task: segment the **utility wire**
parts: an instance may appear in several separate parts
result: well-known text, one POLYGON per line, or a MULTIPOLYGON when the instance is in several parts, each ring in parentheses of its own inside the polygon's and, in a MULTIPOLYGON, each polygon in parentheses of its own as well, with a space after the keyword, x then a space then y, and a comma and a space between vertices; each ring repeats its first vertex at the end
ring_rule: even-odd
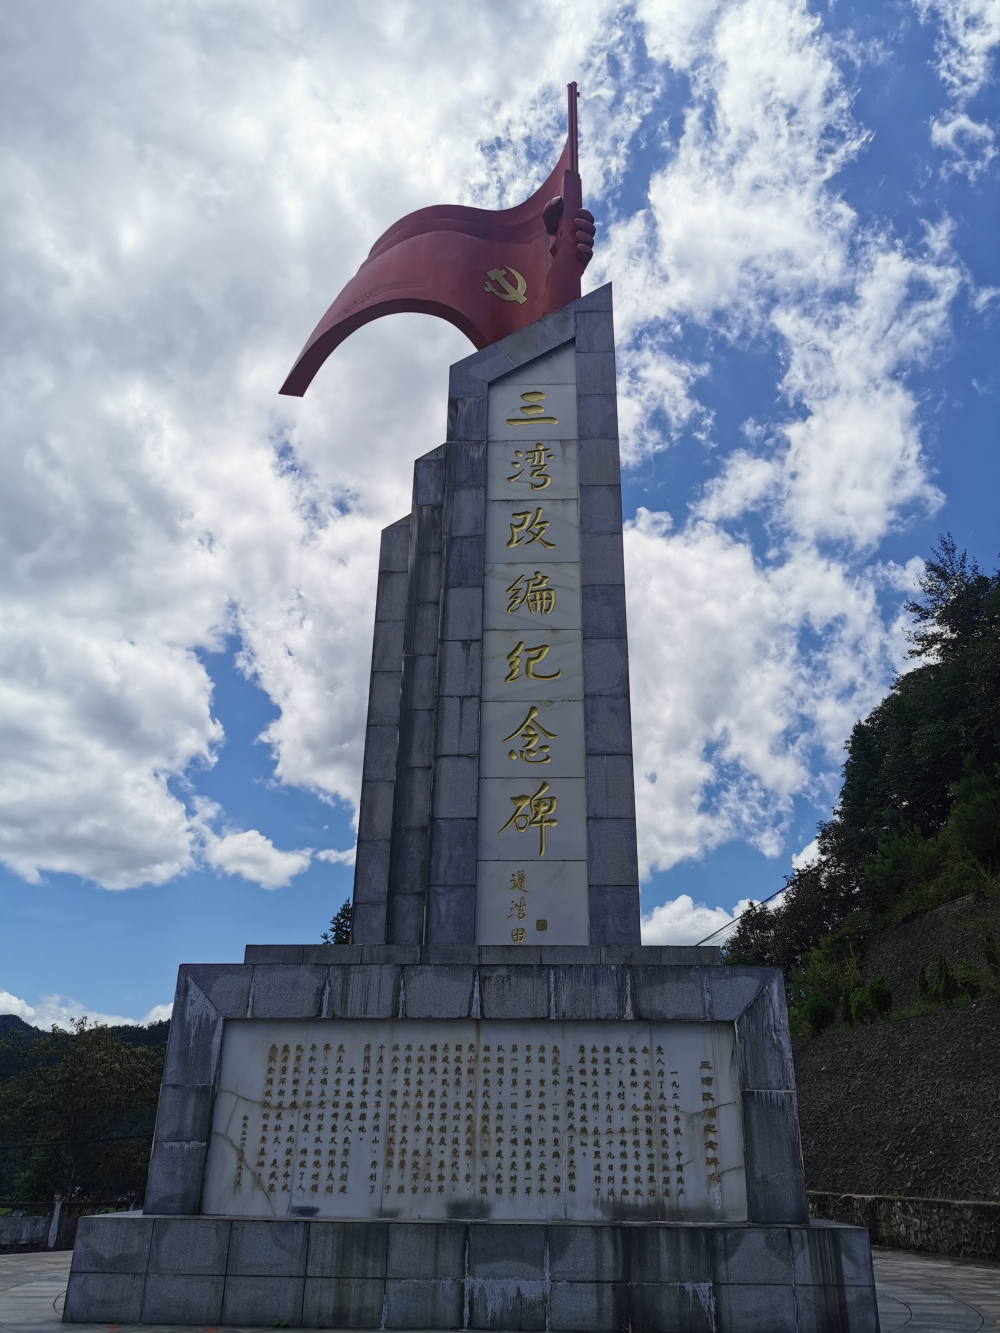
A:
MULTIPOLYGON (((751 901, 750 905, 739 915, 723 925, 698 942, 694 947, 699 947, 719 934, 735 925, 751 907, 766 905, 789 888, 790 884, 786 883, 783 887, 758 903, 751 901)), ((863 838, 871 836, 870 831, 866 829, 858 832, 845 842, 842 846, 849 847, 863 838)), ((937 785, 909 800, 909 804, 912 806, 937 790, 937 785)))
POLYGON ((748 907, 739 915, 715 930, 708 936, 698 942, 694 947, 699 947, 712 939, 717 935, 735 925, 742 917, 752 907, 765 905, 786 891, 789 886, 786 884, 770 896, 758 902, 751 901, 748 907))

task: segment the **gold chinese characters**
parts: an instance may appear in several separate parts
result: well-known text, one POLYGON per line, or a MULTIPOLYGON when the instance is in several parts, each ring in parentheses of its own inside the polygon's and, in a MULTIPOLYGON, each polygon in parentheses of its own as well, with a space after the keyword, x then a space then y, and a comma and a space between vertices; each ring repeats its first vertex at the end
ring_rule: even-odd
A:
POLYGON ((514 813, 497 833, 502 833, 512 826, 517 832, 525 832, 531 828, 538 828, 540 843, 539 857, 545 857, 546 830, 557 826, 559 821, 551 817, 557 808, 557 797, 547 795, 549 788, 548 781, 543 781, 533 795, 525 794, 509 797, 515 807, 514 813))
MULTIPOLYGON (((527 903, 525 899, 525 880, 526 876, 524 870, 519 870, 512 873, 510 886, 508 891, 513 895, 519 895, 511 898, 511 910, 508 915, 508 920, 516 919, 521 922, 525 919, 527 910, 527 903)), ((515 927, 511 932, 511 938, 514 943, 520 943, 524 941, 525 931, 523 927, 515 927)))
POLYGON ((524 605, 531 614, 549 614, 555 608, 556 590, 548 586, 550 578, 537 570, 531 575, 520 575, 506 590, 509 598, 508 615, 524 605))
POLYGON ((551 762, 550 747, 544 744, 538 745, 540 735, 550 739, 556 739, 558 734, 548 732, 538 720, 538 708, 532 704, 524 721, 508 736, 504 738, 504 743, 511 741, 516 737, 522 742, 521 748, 510 749, 507 756, 512 760, 520 759, 528 763, 540 763, 551 762))
POLYGON ((531 510, 512 513, 510 524, 511 536, 507 543, 507 548, 515 548, 526 538, 525 545, 530 545, 537 541, 548 550, 554 549, 555 544, 545 539, 544 534, 550 525, 549 520, 542 519, 543 507, 537 506, 532 517, 531 510))
POLYGON ((542 415, 545 411, 544 405, 545 393, 539 390, 525 392, 521 394, 522 404, 520 411, 522 415, 518 417, 506 418, 506 425, 558 424, 558 418, 551 415, 542 415))
POLYGON ((533 448, 526 450, 514 450, 514 461, 510 465, 514 470, 513 474, 506 479, 511 483, 522 479, 525 466, 529 468, 530 485, 533 490, 545 489, 552 479, 547 469, 553 456, 553 451, 538 442, 533 448))
POLYGON ((505 678, 505 683, 512 683, 521 678, 521 658, 522 652, 526 659, 524 677, 535 680, 554 680, 561 676, 561 668, 550 674, 537 674, 534 668, 547 656, 551 645, 543 644, 526 650, 524 642, 520 641, 510 653, 506 655, 510 670, 505 678))

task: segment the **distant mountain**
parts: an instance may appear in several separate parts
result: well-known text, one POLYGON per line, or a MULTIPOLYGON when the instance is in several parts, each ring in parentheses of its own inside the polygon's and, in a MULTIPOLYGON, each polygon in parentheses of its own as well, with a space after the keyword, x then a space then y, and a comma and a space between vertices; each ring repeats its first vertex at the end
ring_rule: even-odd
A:
POLYGON ((0 1040, 4 1040, 15 1032, 19 1032, 25 1040, 33 1040, 41 1034, 40 1030, 26 1023, 19 1016, 6 1014, 0 1016, 0 1040))
MULTIPOLYGON (((162 1021, 145 1026, 131 1025, 117 1025, 110 1027, 125 1044, 135 1046, 139 1045, 152 1046, 166 1042, 169 1032, 169 1021, 162 1021)), ((47 1034, 47 1030, 30 1025, 16 1015, 0 1015, 0 1043, 12 1037, 19 1037, 22 1043, 29 1044, 47 1034)), ((0 1080, 9 1077, 19 1065, 18 1059, 0 1048, 0 1080)), ((72 1033, 66 1038, 72 1041, 72 1033)))

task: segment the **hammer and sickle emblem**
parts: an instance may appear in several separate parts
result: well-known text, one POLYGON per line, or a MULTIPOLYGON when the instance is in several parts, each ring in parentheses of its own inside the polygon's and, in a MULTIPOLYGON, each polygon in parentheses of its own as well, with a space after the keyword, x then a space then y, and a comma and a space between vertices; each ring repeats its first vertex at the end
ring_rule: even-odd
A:
POLYGON ((484 287, 484 291, 494 295, 507 302, 515 301, 520 304, 526 303, 526 279, 512 267, 495 269, 488 271, 487 278, 497 283, 503 290, 498 290, 488 280, 484 287), (516 288, 512 287, 504 275, 509 272, 517 282, 516 288))

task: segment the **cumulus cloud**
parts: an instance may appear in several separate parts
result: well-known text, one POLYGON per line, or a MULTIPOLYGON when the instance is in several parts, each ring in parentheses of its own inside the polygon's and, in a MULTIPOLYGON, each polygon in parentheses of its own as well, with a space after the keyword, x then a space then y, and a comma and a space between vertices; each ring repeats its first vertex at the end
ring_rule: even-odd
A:
POLYGON ((711 935, 716 936, 709 943, 717 944, 722 942, 724 935, 717 933, 733 923, 748 905, 749 900, 740 900, 731 913, 722 908, 710 908, 701 903, 695 904, 689 895, 684 894, 669 902, 653 908, 651 912, 641 917, 641 937, 643 945, 694 945, 711 935))
POLYGON ((73 1021, 86 1017, 90 1023, 118 1026, 145 1026, 170 1019, 173 1003, 156 1005, 141 1019, 105 1014, 88 1008, 79 1001, 60 994, 41 996, 35 1006, 5 991, 0 990, 0 1014, 15 1015, 27 1024, 46 1030, 55 1025, 67 1030, 73 1021))
MULTIPOLYGON (((409 509, 412 459, 442 440, 446 365, 469 351, 455 329, 417 316, 395 317, 351 336, 301 403, 275 393, 308 332, 383 229, 408 210, 451 199, 497 207, 520 199, 541 180, 562 137, 563 84, 580 75, 586 188, 615 199, 639 145, 647 148, 642 207, 617 209, 588 280, 615 279, 625 458, 635 464, 684 437, 718 448, 715 421, 697 391, 712 369, 711 338, 766 342, 781 358, 773 416, 735 452, 717 451, 696 510, 671 516, 642 511, 626 535, 641 854, 646 872, 742 836, 773 856, 781 850, 795 794, 829 796, 849 726, 881 692, 904 652, 896 620, 882 612, 913 572, 871 560, 887 531, 941 502, 921 450, 918 402, 905 377, 942 345, 960 275, 942 227, 915 248, 862 224, 838 190, 838 173, 866 144, 832 45, 802 0, 640 1, 633 13, 606 0, 492 7, 461 0, 444 12, 343 4, 333 13, 301 0, 276 8, 265 0, 213 13, 188 0, 165 11, 99 0, 85 12, 68 8, 55 40, 45 11, 23 6, 4 53, 0 97, 9 124, 0 183, 8 225, 2 251, 0 552, 6 573, 0 603, 0 860, 30 881, 50 870, 78 874, 111 888, 163 882, 201 862, 275 888, 306 868, 310 849, 284 851, 187 795, 224 740, 199 652, 240 636, 240 664, 280 709, 265 733, 279 780, 354 805, 359 786, 379 530, 409 509), (670 75, 691 89, 674 131, 649 122, 670 75), (519 31, 531 31, 532 61, 497 61, 519 31), (757 551, 743 530, 750 516, 766 525, 772 550, 757 551), (696 357, 684 340, 690 330, 712 334, 696 357)), ((352 852, 321 851, 317 858, 347 865, 352 852)))
POLYGON ((771 563, 757 561, 748 543, 697 519, 676 533, 657 515, 641 509, 625 533, 640 860, 644 871, 663 869, 734 838, 744 838, 769 856, 781 852, 797 792, 824 799, 841 760, 841 745, 854 720, 880 696, 881 684, 904 659, 904 637, 888 633, 877 610, 877 570, 856 574, 812 546, 799 544, 771 563), (806 635, 817 647, 803 648, 806 635))
POLYGON ((820 855, 818 839, 814 839, 799 852, 792 856, 792 865, 795 870, 805 869, 819 860, 820 855))
POLYGON ((908 250, 886 233, 865 228, 837 190, 837 172, 865 146, 866 133, 850 116, 850 94, 817 18, 796 0, 748 0, 693 11, 683 23, 656 5, 643 8, 650 48, 690 75, 695 93, 670 159, 652 178, 646 209, 612 229, 606 262, 615 277, 623 342, 626 454, 633 462, 670 442, 670 433, 634 426, 659 406, 668 421, 713 432, 690 398, 701 370, 688 361, 678 373, 670 365, 673 329, 694 325, 734 339, 764 338, 779 350, 785 366, 773 421, 747 424, 747 445, 723 455, 687 518, 640 512, 626 534, 641 866, 645 875, 738 837, 774 857, 781 851, 796 795, 829 800, 849 725, 880 696, 904 655, 896 618, 884 623, 880 594, 899 586, 904 570, 860 562, 911 512, 932 512, 942 502, 922 451, 917 399, 904 377, 929 359, 948 336, 950 307, 963 278, 944 226, 928 227, 921 249, 908 250), (758 552, 743 530, 750 514, 765 521, 771 548, 758 552), (668 358, 648 354, 660 342, 668 358))
POLYGON ((584 2, 566 25, 561 6, 492 12, 472 3, 405 23, 384 7, 346 5, 327 13, 302 0, 277 10, 264 0, 208 20, 201 5, 184 2, 167 13, 104 1, 87 13, 68 11, 56 37, 41 10, 9 15, 0 97, 9 129, 4 152, 2 441, 5 484, 0 493, 3 642, 0 654, 0 859, 31 882, 47 871, 76 873, 110 888, 164 882, 204 861, 277 884, 302 867, 305 853, 270 850, 259 833, 205 839, 196 808, 171 781, 212 763, 222 735, 198 649, 217 649, 232 632, 242 639, 241 664, 281 709, 262 737, 273 748, 277 779, 353 805, 358 795, 379 529, 409 509, 411 460, 442 440, 447 363, 468 353, 467 340, 440 322, 405 316, 354 336, 301 404, 278 398, 277 389, 308 332, 379 233, 405 211, 452 198, 497 203, 533 188, 561 136, 565 82, 586 67, 595 84, 588 152, 619 169, 648 88, 612 98, 607 58, 632 59, 610 3, 584 2), (529 19, 537 58, 528 65, 494 60, 529 19), (492 134, 504 107, 503 137, 520 151, 498 155, 492 134))
POLYGON ((287 852, 278 850, 269 839, 256 830, 246 830, 208 839, 205 848, 205 858, 208 864, 229 874, 236 874, 267 889, 286 887, 293 877, 307 868, 311 860, 311 849, 287 852))
POLYGON ((333 864, 354 865, 356 860, 356 846, 345 850, 324 849, 316 853, 315 859, 333 864))

